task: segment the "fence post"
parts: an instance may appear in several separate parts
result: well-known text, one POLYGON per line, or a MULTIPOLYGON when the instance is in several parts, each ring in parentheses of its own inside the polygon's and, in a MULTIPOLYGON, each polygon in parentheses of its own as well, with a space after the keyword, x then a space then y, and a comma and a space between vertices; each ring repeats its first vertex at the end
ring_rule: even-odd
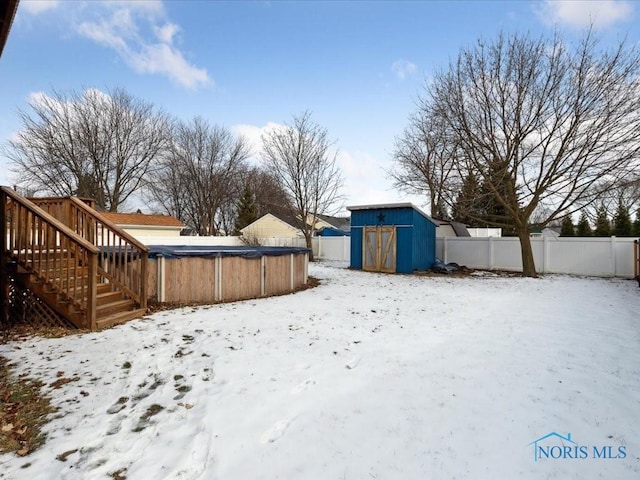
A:
POLYGON ((616 236, 611 236, 610 240, 611 262, 611 270, 614 277, 618 276, 617 275, 616 249, 616 236))
POLYGON ((493 237, 488 237, 488 247, 489 251, 488 266, 489 270, 492 270, 494 267, 494 256, 493 241, 493 237))
POLYGON ((295 263, 294 262, 294 255, 292 252, 290 255, 289 269, 290 277, 290 289, 292 292, 295 288, 295 284, 294 267, 295 263))
POLYGON ((323 258, 322 245, 322 236, 317 236, 317 255, 318 259, 323 258))
POLYGON ((260 270, 261 272, 260 279, 261 277, 261 287, 260 285, 261 292, 261 296, 265 296, 266 292, 266 274, 267 276, 266 267, 266 258, 263 254, 260 258, 261 262, 260 270))
POLYGON ((165 283, 166 285, 165 276, 165 258, 162 254, 158 254, 156 262, 157 280, 157 298, 159 303, 165 302, 166 300, 165 283))
POLYGON ((344 236, 343 239, 343 251, 342 260, 345 261, 350 261, 350 241, 351 237, 349 236, 344 236))
POLYGON ((548 237, 543 235, 543 242, 542 263, 542 273, 547 273, 548 271, 548 237))
POLYGON ((448 263, 448 252, 447 245, 448 247, 447 238, 449 237, 445 236, 443 238, 443 258, 442 260, 445 264, 448 263))

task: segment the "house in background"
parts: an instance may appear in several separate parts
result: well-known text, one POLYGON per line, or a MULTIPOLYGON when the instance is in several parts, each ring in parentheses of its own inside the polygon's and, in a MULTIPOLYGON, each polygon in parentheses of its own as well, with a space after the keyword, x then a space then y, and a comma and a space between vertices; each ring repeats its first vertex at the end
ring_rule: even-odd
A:
MULTIPOLYGON (((302 221, 298 218, 294 216, 277 213, 267 213, 241 230, 242 236, 253 238, 303 238, 302 227, 302 221)), ((328 236, 343 236, 348 235, 350 224, 349 218, 334 217, 323 215, 318 215, 313 231, 313 235, 328 236)), ((310 217, 307 225, 311 224, 312 219, 310 217)))
POLYGON ((346 236, 350 236, 350 228, 351 226, 349 217, 336 217, 324 215, 318 215, 316 221, 314 232, 314 235, 319 236, 327 237, 346 236))
POLYGON ((180 236, 181 231, 186 227, 181 221, 170 215, 145 214, 139 213, 115 213, 103 212, 102 215, 108 220, 115 224, 126 232, 135 237, 147 237, 151 236, 166 237, 180 236))
POLYGON ((278 214, 267 213, 252 223, 240 230, 244 237, 253 238, 303 238, 303 234, 301 229, 302 225, 301 221, 295 217, 278 214))
POLYGON ((559 238, 560 236, 561 226, 549 226, 544 228, 536 227, 531 229, 530 236, 532 238, 542 238, 546 237, 553 238, 559 238))

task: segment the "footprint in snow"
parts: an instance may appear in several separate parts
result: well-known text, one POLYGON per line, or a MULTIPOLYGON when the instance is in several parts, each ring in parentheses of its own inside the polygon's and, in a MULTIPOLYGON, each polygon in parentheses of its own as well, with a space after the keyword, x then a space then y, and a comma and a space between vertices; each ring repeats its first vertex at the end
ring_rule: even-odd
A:
POLYGON ((285 420, 280 421, 275 423, 270 429, 263 433, 261 438, 261 442, 265 444, 268 443, 272 443, 279 439, 285 432, 289 426, 290 422, 285 420))
POLYGON ((301 393, 307 389, 310 385, 314 385, 316 381, 311 378, 309 378, 304 381, 298 385, 292 388, 291 393, 292 394, 296 395, 301 393))

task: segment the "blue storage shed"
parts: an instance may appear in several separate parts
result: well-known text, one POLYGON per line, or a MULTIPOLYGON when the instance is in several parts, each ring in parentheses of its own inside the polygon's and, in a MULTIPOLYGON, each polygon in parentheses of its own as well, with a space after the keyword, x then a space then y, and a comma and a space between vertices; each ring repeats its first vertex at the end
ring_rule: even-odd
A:
POLYGON ((428 270, 435 261, 436 233, 436 223, 425 213, 409 202, 390 204, 356 206, 346 207, 351 213, 351 268, 373 271, 396 273, 411 273, 417 270, 428 270))

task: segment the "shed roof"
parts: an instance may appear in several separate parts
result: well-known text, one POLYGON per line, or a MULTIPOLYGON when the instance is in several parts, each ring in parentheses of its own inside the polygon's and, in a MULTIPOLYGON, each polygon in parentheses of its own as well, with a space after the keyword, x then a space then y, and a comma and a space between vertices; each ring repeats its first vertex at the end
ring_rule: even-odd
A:
POLYGON ((137 213, 117 213, 103 212, 102 215, 109 220, 117 225, 144 226, 178 227, 182 228, 185 226, 181 221, 170 215, 145 214, 137 213))
POLYGON ((418 207, 412 203, 408 202, 402 202, 398 203, 377 204, 367 205, 349 206, 346 208, 350 211, 375 210, 388 209, 393 209, 410 208, 416 211, 425 218, 432 223, 437 226, 438 222, 432 218, 422 210, 418 207))

